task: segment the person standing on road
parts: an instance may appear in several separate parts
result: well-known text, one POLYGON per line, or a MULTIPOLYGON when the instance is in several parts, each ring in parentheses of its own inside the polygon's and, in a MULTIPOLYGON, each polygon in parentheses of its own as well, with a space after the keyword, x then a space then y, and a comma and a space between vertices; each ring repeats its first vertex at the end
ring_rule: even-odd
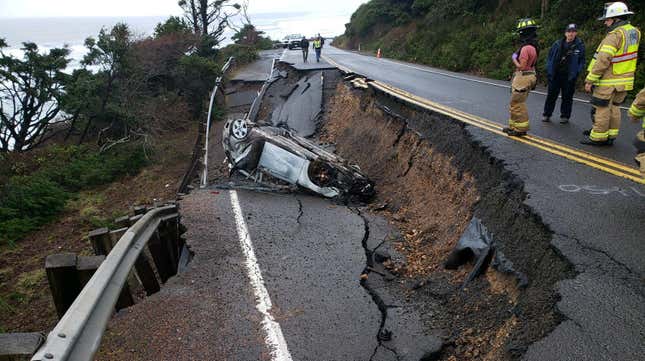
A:
POLYGON ((502 130, 510 136, 525 136, 529 128, 529 116, 526 101, 530 91, 534 89, 537 83, 535 67, 538 59, 539 49, 537 38, 537 26, 535 21, 529 18, 519 20, 517 30, 520 36, 521 44, 520 49, 511 56, 516 69, 511 84, 510 117, 509 122, 509 126, 502 130))
POLYGON ((309 43, 308 39, 304 36, 303 36, 300 42, 300 46, 302 50, 303 60, 304 63, 307 63, 309 48, 309 43))
POLYGON ((320 62, 321 53, 324 41, 323 41, 321 35, 320 37, 320 33, 313 42, 313 47, 315 51, 316 54, 316 58, 317 62, 320 62))
POLYGON ((620 105, 624 102, 628 91, 633 89, 635 73, 641 36, 640 30, 630 24, 628 18, 632 13, 623 2, 615 2, 606 5, 603 16, 598 19, 603 20, 609 31, 597 49, 593 59, 587 68, 589 72, 585 80, 585 91, 592 94, 591 103, 593 107, 593 128, 584 132, 587 137, 579 143, 590 145, 612 145, 619 134, 621 119, 620 105))
POLYGON ((635 140, 634 141, 634 146, 636 147, 637 153, 635 160, 640 165, 640 171, 642 176, 645 177, 645 87, 637 95, 629 110, 629 116, 634 123, 641 121, 642 123, 642 130, 638 132, 635 140))
POLYGON ((544 122, 549 122, 554 109, 558 96, 562 93, 562 98, 560 112, 560 123, 564 124, 568 123, 571 116, 573 99, 577 77, 583 71, 585 64, 585 47, 583 41, 577 37, 577 28, 575 24, 569 24, 566 28, 564 37, 556 41, 552 46, 549 53, 547 61, 548 93, 544 106, 543 119, 544 122))

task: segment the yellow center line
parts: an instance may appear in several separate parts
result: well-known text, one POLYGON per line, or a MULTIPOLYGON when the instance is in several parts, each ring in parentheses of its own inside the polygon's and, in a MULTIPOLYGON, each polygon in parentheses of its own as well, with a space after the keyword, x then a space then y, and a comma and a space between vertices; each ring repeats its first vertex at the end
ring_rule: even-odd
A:
MULTIPOLYGON (((410 93, 406 91, 384 83, 379 81, 370 81, 370 85, 403 100, 426 109, 432 110, 485 130, 534 147, 545 151, 608 173, 634 181, 641 184, 645 184, 645 180, 640 175, 639 170, 600 156, 570 147, 542 138, 530 135, 523 137, 508 137, 502 130, 503 126, 492 121, 452 108, 448 107, 410 93)), ((326 61, 345 72, 353 72, 352 70, 339 64, 324 55, 323 57, 326 61)))
MULTIPOLYGON (((640 175, 639 170, 614 161, 610 159, 580 150, 556 143, 546 139, 531 135, 527 135, 522 139, 531 140, 544 146, 554 148, 562 152, 569 153, 585 159, 605 165, 638 176, 640 175)), ((487 125, 489 127, 501 130, 503 127, 499 124, 474 115, 451 108, 442 105, 414 95, 402 90, 383 83, 379 81, 373 81, 391 91, 409 98, 413 98, 418 101, 429 105, 430 107, 444 109, 456 115, 461 120, 468 118, 476 122, 487 125)))

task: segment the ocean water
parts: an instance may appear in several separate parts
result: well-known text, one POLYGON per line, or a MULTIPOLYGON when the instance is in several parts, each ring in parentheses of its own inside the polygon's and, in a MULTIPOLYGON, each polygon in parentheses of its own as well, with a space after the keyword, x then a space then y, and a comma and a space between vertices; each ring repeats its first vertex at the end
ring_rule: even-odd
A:
MULTIPOLYGON (((90 36, 96 37, 102 27, 109 28, 120 22, 124 22, 128 24, 136 36, 141 37, 151 36, 157 23, 164 21, 166 17, 76 17, 54 18, 0 18, 0 38, 4 38, 10 46, 4 51, 17 56, 21 56, 20 48, 23 42, 34 42, 44 51, 56 47, 68 46, 71 51, 71 68, 77 67, 86 50, 83 44, 85 39, 90 36)), ((331 12, 323 13, 293 12, 295 13, 273 13, 251 14, 250 18, 257 28, 263 31, 273 39, 279 40, 290 34, 301 34, 309 36, 313 36, 319 33, 328 38, 344 33, 344 24, 348 22, 351 14, 347 14, 331 12)), ((230 37, 234 31, 228 30, 223 45, 231 42, 230 37)))

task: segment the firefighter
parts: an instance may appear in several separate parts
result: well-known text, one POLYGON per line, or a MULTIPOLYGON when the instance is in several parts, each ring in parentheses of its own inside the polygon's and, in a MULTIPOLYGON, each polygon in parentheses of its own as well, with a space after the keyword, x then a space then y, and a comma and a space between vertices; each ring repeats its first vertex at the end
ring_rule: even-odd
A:
POLYGON ((606 4, 603 16, 598 19, 603 20, 609 31, 597 49, 593 59, 588 68, 588 74, 585 80, 585 92, 592 92, 591 103, 593 107, 593 129, 583 132, 587 137, 580 143, 590 145, 612 145, 614 140, 618 137, 621 120, 620 106, 624 101, 628 91, 633 89, 635 71, 637 64, 638 51, 641 35, 640 31, 629 23, 628 17, 633 14, 624 3, 620 2, 606 4))
POLYGON ((535 21, 529 18, 519 20, 517 27, 517 31, 520 35, 521 47, 511 56, 516 69, 511 84, 510 116, 509 123, 509 127, 502 130, 510 136, 524 136, 529 129, 529 116, 526 104, 529 92, 535 88, 537 81, 535 67, 538 61, 539 49, 537 38, 537 26, 535 21))
POLYGON ((637 135, 634 144, 637 150, 637 156, 634 158, 639 165, 641 174, 645 177, 645 87, 637 95, 629 110, 629 115, 633 122, 642 121, 642 130, 637 135))

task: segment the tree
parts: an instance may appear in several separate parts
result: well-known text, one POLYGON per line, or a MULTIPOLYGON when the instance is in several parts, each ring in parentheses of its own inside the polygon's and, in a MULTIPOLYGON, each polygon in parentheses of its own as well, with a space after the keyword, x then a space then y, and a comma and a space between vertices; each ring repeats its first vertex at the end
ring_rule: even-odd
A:
POLYGON ((193 29, 194 33, 201 36, 200 47, 200 54, 205 55, 213 55, 213 50, 222 42, 224 32, 230 24, 230 19, 240 13, 241 6, 237 3, 233 3, 229 0, 179 0, 178 5, 184 10, 184 16, 187 22, 193 29))
MULTIPOLYGON (((85 44, 88 51, 81 63, 85 66, 92 66, 97 67, 98 71, 94 77, 95 81, 101 83, 98 88, 102 88, 100 95, 97 99, 99 103, 98 108, 95 104, 88 102, 82 102, 84 109, 80 111, 85 113, 87 122, 78 144, 83 142, 94 122, 99 120, 103 127, 99 133, 99 143, 102 134, 115 128, 119 120, 118 114, 108 114, 108 105, 113 96, 113 92, 115 88, 115 81, 120 78, 124 78, 128 65, 127 58, 133 42, 130 30, 126 24, 118 23, 109 32, 105 29, 101 29, 97 40, 91 37, 86 39, 85 44)), ((109 109, 117 112, 119 109, 109 109)), ((82 80, 87 81, 87 77, 82 80)))
POLYGON ((164 36, 180 34, 181 35, 191 33, 191 28, 189 24, 182 17, 170 16, 165 22, 157 24, 154 35, 155 38, 159 38, 164 36))
POLYGON ((58 48, 52 49, 47 53, 41 54, 36 44, 32 43, 23 43, 22 50, 24 54, 22 60, 6 54, 1 50, 7 47, 5 40, 0 38, 0 151, 6 152, 11 151, 21 152, 29 150, 37 146, 52 136, 51 128, 54 124, 64 122, 59 103, 64 93, 63 89, 68 77, 63 71, 69 63, 69 48, 58 48))

